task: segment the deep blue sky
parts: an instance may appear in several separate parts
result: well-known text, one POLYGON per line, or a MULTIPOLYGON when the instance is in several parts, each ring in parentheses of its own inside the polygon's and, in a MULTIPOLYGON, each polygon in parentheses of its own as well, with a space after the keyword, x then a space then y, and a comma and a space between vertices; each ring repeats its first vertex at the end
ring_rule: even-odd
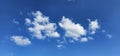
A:
MULTIPOLYGON (((40 56, 120 56, 120 24, 119 26, 120 20, 120 1, 118 0, 70 0, 72 1, 64 0, 18 0, 0 0, 0 27, 0 56, 40 56), (100 32, 94 36, 95 39, 91 41, 89 41, 85 43, 66 44, 65 43, 65 48, 60 49, 56 47, 56 43, 55 39, 51 39, 50 43, 46 40, 42 40, 34 39, 29 35, 25 25, 25 18, 32 18, 30 12, 40 11, 45 15, 50 17, 50 21, 56 23, 60 21, 62 16, 69 17, 67 18, 71 18, 72 21, 82 24, 86 29, 88 24, 87 19, 98 19, 99 22, 101 26, 101 30, 104 29, 105 29, 107 33, 102 33, 100 32), (13 35, 22 35, 27 37, 31 39, 32 43, 31 45, 23 47, 17 45, 10 40, 10 36, 12 36, 13 35), (17 26, 14 22, 13 24, 13 19, 14 19, 20 23, 17 26), (109 39, 106 35, 107 34, 111 34, 113 37, 109 39)), ((61 32, 60 30, 57 31, 61 32)))

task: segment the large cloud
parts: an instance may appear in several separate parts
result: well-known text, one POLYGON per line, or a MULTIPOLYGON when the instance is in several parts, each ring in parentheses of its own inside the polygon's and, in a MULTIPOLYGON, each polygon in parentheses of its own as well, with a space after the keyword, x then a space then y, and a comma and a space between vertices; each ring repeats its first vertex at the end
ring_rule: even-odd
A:
POLYGON ((60 36, 58 32, 56 30, 57 27, 55 23, 50 23, 49 21, 49 17, 45 16, 39 11, 35 12, 37 13, 32 13, 35 18, 32 19, 35 21, 31 21, 31 20, 27 18, 26 21, 26 23, 31 25, 33 25, 28 28, 28 29, 32 34, 33 36, 38 38, 39 39, 44 39, 46 36, 51 37, 59 37, 60 36))
POLYGON ((31 42, 28 38, 21 36, 11 36, 11 40, 14 41, 17 45, 24 46, 31 44, 31 42))
POLYGON ((71 37, 75 40, 77 40, 82 36, 86 35, 86 31, 82 25, 81 27, 81 24, 76 23, 72 22, 69 18, 65 18, 63 15, 61 22, 60 21, 59 26, 63 28, 65 31, 65 36, 67 37, 71 37))
MULTIPOLYGON (((49 17, 44 15, 39 11, 35 12, 33 12, 32 15, 33 16, 35 17, 31 19, 30 18, 26 18, 25 21, 25 25, 26 23, 27 28, 32 36, 37 38, 38 39, 45 39, 47 37, 57 38, 60 39, 56 42, 58 42, 57 47, 60 48, 64 48, 64 43, 68 43, 67 42, 71 43, 75 43, 76 41, 81 42, 86 42, 90 40, 94 40, 95 39, 91 36, 94 35, 95 35, 96 31, 100 28, 100 26, 97 19, 92 21, 92 20, 89 19, 89 24, 88 28, 90 29, 86 30, 80 23, 75 23, 71 20, 70 19, 65 17, 66 16, 63 16, 61 21, 59 21, 58 25, 63 29, 65 30, 65 35, 62 36, 63 40, 62 40, 59 38, 57 37, 60 37, 60 33, 64 33, 63 32, 59 32, 59 34, 56 29, 57 29, 57 25, 56 23, 52 23, 49 21, 50 19, 49 17), (70 37, 70 39, 68 38, 65 37, 70 37)), ((11 36, 11 40, 15 42, 17 45, 24 46, 31 44, 31 42, 28 38, 21 36, 11 36)), ((19 22, 14 19, 13 21, 15 24, 19 24, 19 22)), ((113 35, 107 34, 107 35, 110 39, 112 36, 113 35)), ((101 32, 105 33, 106 31, 104 30, 101 32)), ((60 29, 59 27, 58 29, 60 29)))

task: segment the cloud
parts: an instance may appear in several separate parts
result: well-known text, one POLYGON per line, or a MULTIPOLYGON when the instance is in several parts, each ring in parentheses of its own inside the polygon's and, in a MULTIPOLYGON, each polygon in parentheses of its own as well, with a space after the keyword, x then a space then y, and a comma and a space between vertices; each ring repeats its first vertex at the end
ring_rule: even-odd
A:
MULTIPOLYGON (((88 42, 90 40, 94 40, 93 35, 95 35, 96 31, 101 28, 100 27, 100 26, 97 19, 92 21, 93 20, 87 19, 89 20, 89 24, 88 28, 90 28, 86 30, 80 23, 76 23, 71 20, 69 19, 71 18, 67 18, 64 16, 60 19, 62 20, 58 22, 58 24, 50 22, 50 18, 47 16, 43 15, 40 11, 35 11, 37 12, 33 12, 30 14, 34 17, 32 19, 28 18, 25 18, 25 23, 27 27, 27 29, 32 36, 37 38, 38 39, 45 39, 46 37, 57 38, 56 40, 57 44, 56 46, 59 48, 63 48, 65 47, 64 44, 74 43, 79 42, 88 42), (64 32, 62 32, 58 33, 56 29, 58 28, 56 27, 59 26, 61 27, 57 29, 60 30, 58 29, 64 29, 64 32), (61 38, 60 33, 65 33, 61 38), (67 38, 68 37, 70 38, 67 38)), ((17 44, 17 45, 24 46, 31 44, 31 42, 28 38, 21 36, 11 36, 11 40, 17 44)), ((19 24, 19 22, 14 19, 13 18, 13 21, 15 24, 19 24)), ((109 34, 105 35, 110 38, 113 36, 109 34)), ((105 33, 106 33, 106 30, 103 30, 100 32, 105 33)), ((73 0, 68 0, 71 1, 75 1, 73 0)), ((50 40, 49 38, 49 40, 48 43, 50 40)))
POLYGON ((49 17, 45 16, 39 11, 35 12, 37 13, 32 13, 35 18, 34 17, 32 22, 30 19, 26 18, 26 25, 27 23, 33 25, 28 28, 28 29, 32 34, 33 36, 39 39, 45 39, 46 36, 51 37, 60 37, 59 33, 56 31, 57 25, 54 23, 50 23, 49 21, 49 17))
POLYGON ((107 33, 107 37, 112 38, 112 35, 108 34, 107 33))
POLYGON ((85 27, 81 26, 81 24, 76 23, 72 22, 69 18, 65 18, 63 15, 61 22, 59 22, 59 26, 65 30, 65 36, 67 37, 71 37, 75 40, 77 40, 82 36, 86 35, 86 31, 87 32, 84 28, 85 27))
POLYGON ((83 38, 82 37, 80 41, 83 42, 87 42, 88 40, 88 38, 84 37, 83 38))
POLYGON ((20 23, 14 19, 13 18, 13 23, 17 25, 20 23))
POLYGON ((89 41, 90 40, 94 40, 94 38, 90 36, 88 36, 89 41))
POLYGON ((57 47, 60 48, 64 48, 64 45, 60 44, 58 44, 57 47))
POLYGON ((11 36, 11 40, 14 41, 17 45, 24 46, 31 44, 31 42, 28 38, 21 36, 11 36))
POLYGON ((25 21, 26 25, 30 25, 31 24, 31 20, 28 18, 26 18, 25 21))
POLYGON ((100 27, 99 23, 98 25, 98 20, 97 19, 93 21, 92 21, 89 19, 90 24, 89 22, 89 28, 90 34, 95 34, 97 29, 101 28, 100 27))

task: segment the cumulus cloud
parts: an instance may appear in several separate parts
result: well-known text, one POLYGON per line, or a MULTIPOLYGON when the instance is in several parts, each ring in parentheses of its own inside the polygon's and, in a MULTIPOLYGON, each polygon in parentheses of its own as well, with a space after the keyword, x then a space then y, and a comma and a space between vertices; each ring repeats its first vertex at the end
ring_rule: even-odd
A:
POLYGON ((65 30, 65 36, 67 37, 71 37, 75 40, 77 40, 82 36, 86 35, 86 31, 87 32, 84 28, 84 27, 80 25, 82 24, 72 22, 69 18, 65 18, 63 15, 61 22, 59 22, 59 26, 65 30))
POLYGON ((11 36, 11 40, 14 41, 17 45, 24 46, 31 44, 31 42, 28 38, 21 36, 11 36))
POLYGON ((100 27, 100 26, 97 19, 93 21, 89 20, 90 24, 89 22, 89 28, 90 34, 95 34, 97 29, 101 28, 100 27))
MULTIPOLYGON (((62 32, 58 33, 56 29, 57 29, 57 27, 57 24, 55 23, 50 22, 50 18, 47 16, 43 15, 40 11, 35 11, 37 12, 32 12, 32 16, 34 16, 32 19, 28 18, 25 19, 25 23, 26 25, 28 30, 32 36, 37 38, 38 39, 45 39, 46 37, 57 38, 57 43, 59 44, 55 45, 59 48, 63 48, 66 47, 62 44, 72 43, 79 42, 88 42, 90 40, 94 40, 93 35, 95 35, 96 31, 100 28, 100 26, 97 19, 92 21, 92 20, 89 19, 89 24, 88 28, 90 29, 86 30, 80 23, 76 23, 71 20, 69 19, 71 18, 67 18, 64 16, 60 19, 62 20, 58 22, 58 27, 59 26, 61 27, 59 28, 58 29, 62 28, 63 30, 64 28, 65 33, 64 31, 65 35, 63 35, 60 39, 59 36, 60 38, 60 33, 64 33, 62 32), (67 38, 68 37, 70 38, 67 38)), ((31 42, 28 38, 21 36, 11 36, 11 40, 17 44, 17 45, 24 46, 31 44, 31 42)), ((13 18, 13 23, 18 24, 20 23, 14 19, 13 18)), ((105 35, 110 38, 113 36, 109 34, 105 35)), ((102 30, 102 33, 106 33, 106 31, 104 30, 102 30)), ((74 0, 70 0, 68 1, 72 1, 74 0)))
POLYGON ((59 37, 60 36, 58 32, 56 31, 57 25, 54 23, 50 23, 49 21, 49 17, 45 16, 39 11, 35 12, 37 13, 32 13, 35 18, 32 19, 35 21, 31 21, 31 20, 27 18, 26 21, 26 23, 28 23, 32 25, 32 27, 31 25, 28 29, 32 34, 33 36, 38 38, 39 39, 44 39, 46 36, 51 37, 59 37))

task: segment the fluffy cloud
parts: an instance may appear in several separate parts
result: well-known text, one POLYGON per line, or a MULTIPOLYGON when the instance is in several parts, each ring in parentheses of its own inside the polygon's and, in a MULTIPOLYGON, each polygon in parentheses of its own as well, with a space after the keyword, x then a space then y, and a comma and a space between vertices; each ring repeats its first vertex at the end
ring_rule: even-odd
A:
MULTIPOLYGON (((57 25, 56 23, 52 23, 49 21, 49 17, 44 15, 39 11, 35 12, 33 12, 32 15, 33 16, 35 17, 31 19, 30 18, 26 18, 25 21, 25 23, 28 28, 27 28, 32 36, 37 38, 38 39, 45 39, 47 37, 56 38, 60 40, 57 40, 57 43, 59 44, 55 45, 59 48, 63 48, 66 47, 62 44, 65 44, 69 42, 70 43, 75 43, 76 41, 79 42, 88 42, 90 40, 94 40, 93 35, 95 35, 96 31, 100 28, 100 26, 97 20, 97 19, 92 21, 92 20, 89 19, 89 24, 88 28, 90 29, 86 30, 80 23, 75 23, 71 20, 70 19, 63 16, 61 21, 59 21, 58 25, 63 29, 65 30, 65 35, 61 38, 63 39, 57 38, 61 36, 60 35, 56 30, 57 29, 57 25), (70 37, 71 38, 66 38, 66 37, 70 37)), ((11 40, 17 44, 17 45, 24 46, 31 44, 31 42, 28 38, 21 36, 11 36, 11 40)), ((20 23, 14 19, 13 18, 13 23, 18 24, 20 23)), ((112 36, 113 35, 107 34, 107 37, 111 38, 112 36)), ((102 33, 106 33, 106 31, 104 30, 102 30, 102 33)), ((73 0, 69 0, 71 1, 73 0)))
POLYGON ((84 27, 77 23, 72 22, 69 18, 65 18, 63 15, 61 22, 60 21, 59 26, 65 30, 66 31, 65 34, 66 37, 71 37, 75 40, 77 40, 82 36, 86 35, 86 29, 85 31, 84 27))
POLYGON ((31 24, 31 20, 28 18, 25 19, 26 25, 27 25, 31 24))
POLYGON ((11 40, 14 41, 17 45, 24 46, 31 44, 31 42, 28 38, 21 36, 11 36, 11 40))
POLYGON ((97 20, 92 21, 90 20, 89 19, 90 24, 89 22, 89 28, 90 34, 95 34, 97 29, 101 28, 100 27, 100 25, 99 25, 97 20))
POLYGON ((27 18, 26 21, 27 24, 31 24, 32 26, 31 25, 28 29, 32 34, 33 36, 38 38, 39 39, 44 39, 46 36, 51 37, 59 37, 60 36, 58 32, 56 30, 57 27, 55 23, 50 23, 49 21, 49 17, 45 16, 39 11, 35 12, 37 13, 32 13, 35 18, 32 18, 35 20, 31 22, 31 20, 27 18))

